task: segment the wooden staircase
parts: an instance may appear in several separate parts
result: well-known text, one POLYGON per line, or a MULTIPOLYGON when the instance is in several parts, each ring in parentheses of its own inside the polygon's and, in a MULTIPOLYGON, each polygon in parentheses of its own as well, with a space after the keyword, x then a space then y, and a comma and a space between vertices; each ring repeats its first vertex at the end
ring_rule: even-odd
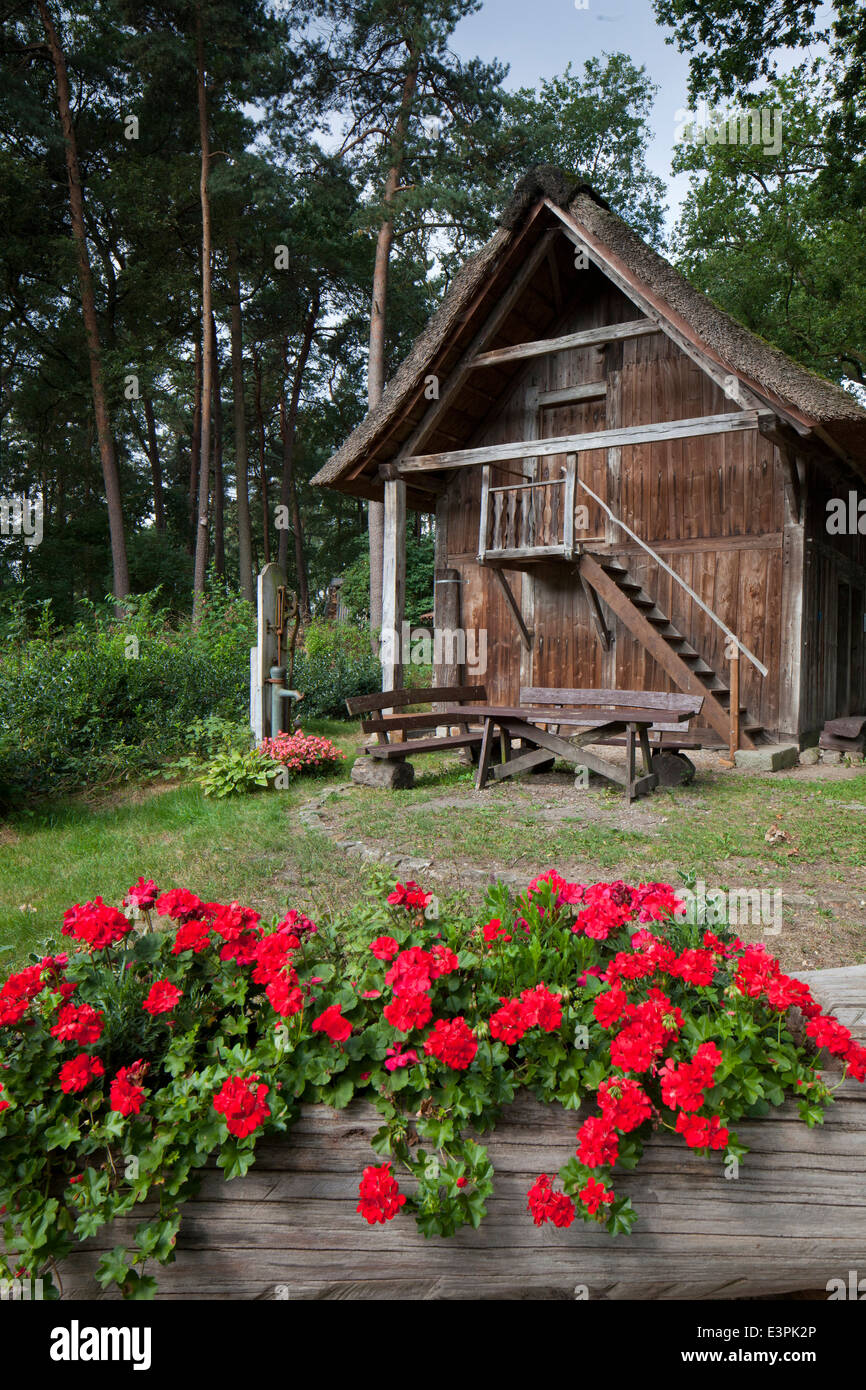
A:
MULTIPOLYGON (((730 692, 728 687, 658 606, 656 602, 616 559, 583 553, 578 558, 578 569, 583 578, 624 625, 638 640, 679 689, 705 698, 701 718, 727 743, 730 730, 730 692)), ((755 748, 755 738, 763 731, 761 726, 747 721, 747 711, 741 707, 740 744, 746 748, 755 748)))

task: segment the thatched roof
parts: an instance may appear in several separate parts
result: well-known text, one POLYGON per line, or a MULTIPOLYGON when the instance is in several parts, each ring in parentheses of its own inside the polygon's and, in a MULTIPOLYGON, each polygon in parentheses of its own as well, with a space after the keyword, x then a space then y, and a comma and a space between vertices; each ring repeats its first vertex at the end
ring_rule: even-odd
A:
MULTIPOLYGON (((395 451, 376 448, 389 428, 420 390, 431 363, 467 321, 466 311, 500 267, 520 235, 531 210, 545 197, 560 207, 632 275, 663 313, 686 323, 696 341, 733 374, 772 403, 787 405, 807 426, 820 427, 845 450, 861 454, 866 448, 866 412, 847 391, 799 364, 742 325, 691 284, 667 260, 646 244, 589 184, 573 182, 553 166, 539 166, 528 171, 515 190, 491 239, 462 266, 440 305, 387 386, 382 399, 313 478, 315 485, 335 485, 364 460, 386 463, 395 451)), ((485 317, 493 305, 485 305, 479 313, 485 317)))

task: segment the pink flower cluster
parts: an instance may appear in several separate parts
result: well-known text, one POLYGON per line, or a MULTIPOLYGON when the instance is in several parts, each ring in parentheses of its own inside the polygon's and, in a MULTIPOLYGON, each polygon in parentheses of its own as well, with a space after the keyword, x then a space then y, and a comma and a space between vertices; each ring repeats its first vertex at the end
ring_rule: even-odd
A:
POLYGON ((284 765, 290 774, 295 775, 333 770, 345 756, 328 737, 309 735, 299 731, 292 734, 281 734, 264 740, 259 746, 261 752, 284 765))

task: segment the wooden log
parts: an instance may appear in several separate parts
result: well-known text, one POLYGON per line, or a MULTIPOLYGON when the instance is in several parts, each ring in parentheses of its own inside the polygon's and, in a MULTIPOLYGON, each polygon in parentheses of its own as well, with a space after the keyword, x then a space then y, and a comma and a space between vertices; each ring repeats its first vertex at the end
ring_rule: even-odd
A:
MULTIPOLYGON (((360 1173, 374 1158, 369 1144, 382 1119, 373 1106, 358 1100, 340 1112, 307 1105, 286 1139, 269 1139, 258 1146, 256 1163, 247 1176, 228 1183, 212 1163, 203 1171, 199 1191, 185 1206, 174 1264, 158 1270, 160 1299, 573 1299, 578 1287, 591 1299, 743 1299, 827 1288, 827 1282, 862 1266, 866 1237, 866 1087, 849 1081, 841 1085, 821 1127, 806 1128, 791 1101, 760 1119, 738 1124, 736 1133, 749 1149, 735 1181, 726 1181, 721 1154, 703 1159, 666 1131, 652 1136, 637 1170, 616 1173, 616 1192, 631 1195, 639 1217, 631 1236, 612 1239, 600 1228, 577 1222, 569 1229, 535 1228, 526 1210, 526 1191, 541 1171, 554 1172, 574 1153, 576 1130, 587 1114, 540 1104, 523 1092, 506 1110, 496 1130, 483 1138, 496 1171, 495 1190, 480 1230, 464 1229, 451 1239, 424 1239, 408 1217, 371 1229, 355 1211, 360 1173)), ((100 1254, 118 1244, 131 1244, 134 1227, 153 1213, 146 1205, 77 1248, 60 1266, 64 1299, 115 1298, 100 1291, 93 1278, 100 1254)), ((833 1013, 862 1041, 866 1040, 866 966, 802 973, 825 1010, 833 1013)))
POLYGON ((640 319, 594 329, 584 330, 557 337, 525 342, 481 353, 475 356, 471 366, 476 368, 501 364, 522 359, 637 337, 662 331, 658 325, 650 320, 640 319))
POLYGON ((602 448, 654 443, 758 428, 759 415, 756 411, 738 411, 712 415, 532 440, 524 440, 424 455, 408 456, 398 465, 401 476, 427 471, 505 462, 524 458, 592 451, 602 448))

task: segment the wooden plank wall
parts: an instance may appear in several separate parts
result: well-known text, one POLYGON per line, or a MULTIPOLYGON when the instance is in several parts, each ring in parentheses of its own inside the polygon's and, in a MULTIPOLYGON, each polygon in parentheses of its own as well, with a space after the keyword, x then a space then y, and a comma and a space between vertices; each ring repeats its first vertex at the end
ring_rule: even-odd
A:
POLYGON ((851 686, 851 710, 843 709, 841 696, 837 689, 837 648, 839 584, 846 581, 860 596, 861 612, 866 610, 866 535, 830 535, 827 530, 827 502, 832 498, 847 498, 850 488, 861 498, 866 496, 866 485, 852 476, 849 482, 837 471, 830 475, 816 463, 807 470, 804 608, 803 712, 804 727, 820 729, 826 720, 845 713, 866 712, 866 634, 862 630, 862 618, 854 647, 851 686))
MULTIPOLYGON (((755 431, 703 437, 591 453, 580 458, 579 476, 672 565, 771 670, 766 680, 745 660, 741 666, 741 691, 751 716, 770 730, 779 729, 784 487, 778 450, 755 431)), ((718 387, 663 334, 657 334, 594 348, 569 351, 531 360, 469 443, 475 445, 524 438, 532 426, 543 436, 574 430, 633 425, 726 412, 733 408, 718 387), (534 393, 602 379, 607 383, 607 400, 537 412, 534 393)), ((576 578, 563 564, 547 564, 511 578, 535 634, 531 681, 544 685, 671 689, 671 683, 628 632, 617 625, 612 650, 601 650, 576 578)), ((488 627, 489 668, 486 679, 493 699, 515 701, 528 673, 513 622, 490 575, 476 565, 480 469, 457 470, 442 513, 447 517, 449 563, 462 569, 464 611, 488 627)), ((630 568, 706 660, 725 678, 724 635, 654 562, 614 529, 609 549, 630 568)), ((574 272, 587 276, 583 302, 565 313, 553 333, 576 331, 634 318, 634 305, 596 273, 574 272)), ((605 534, 604 518, 594 503, 590 508, 590 534, 605 534)), ((543 476, 557 476, 565 456, 543 460, 543 476)), ((590 501, 577 487, 576 503, 590 501)), ((499 482, 509 477, 494 469, 499 482)))
MULTIPOLYGON (((262 1143, 250 1174, 229 1184, 213 1167, 205 1173, 199 1193, 188 1205, 178 1239, 176 1263, 158 1271, 160 1297, 175 1299, 573 1299, 579 1285, 591 1299, 733 1298, 821 1289, 862 1264, 866 1240, 866 1086, 848 1080, 827 1110, 825 1124, 810 1130, 799 1119, 793 1103, 736 1129, 748 1149, 736 1180, 726 1180, 721 1154, 702 1159, 666 1130, 652 1136, 637 1170, 615 1173, 615 1190, 630 1194, 640 1217, 631 1236, 612 1239, 602 1229, 576 1221, 570 1229, 535 1228, 526 1209, 526 1192, 541 1171, 553 1174, 574 1152, 576 1130, 587 1112, 566 1112, 521 1094, 486 1142, 495 1170, 495 1192, 479 1231, 464 1229, 451 1239, 423 1239, 410 1217, 370 1228, 355 1211, 362 1168, 378 1161, 368 1143, 382 1119, 369 1103, 354 1102, 343 1112, 308 1106, 286 1140, 262 1143)), ((866 966, 806 974, 818 999, 862 1039, 866 1034, 866 966)), ((77 1250, 61 1267, 65 1299, 103 1297, 92 1279, 100 1251, 129 1242, 136 1221, 123 1220, 77 1250)), ((143 1206, 135 1220, 147 1219, 151 1212, 143 1206)))

